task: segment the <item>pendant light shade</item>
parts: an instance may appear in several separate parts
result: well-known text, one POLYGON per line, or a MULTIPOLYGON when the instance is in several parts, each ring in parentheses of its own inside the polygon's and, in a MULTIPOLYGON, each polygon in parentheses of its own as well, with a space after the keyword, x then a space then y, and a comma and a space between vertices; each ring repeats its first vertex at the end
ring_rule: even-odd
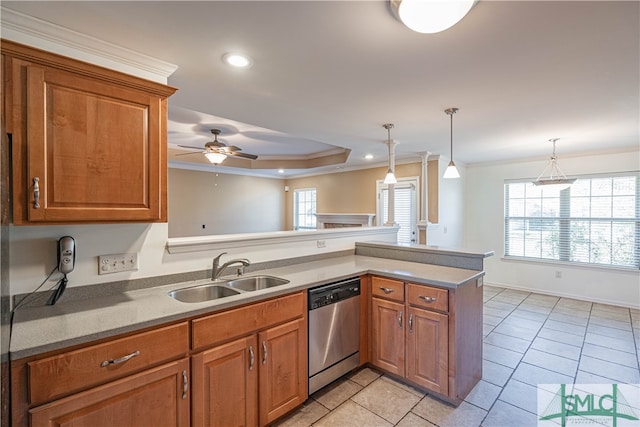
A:
POLYGON ((553 151, 549 162, 545 168, 535 181, 532 183, 537 186, 552 186, 560 190, 567 188, 573 184, 576 180, 576 178, 567 178, 566 176, 557 164, 557 158, 555 150, 557 138, 548 140, 553 143, 553 151), (548 177, 543 178, 547 172, 549 173, 548 177))
POLYGON ((471 9, 478 0, 390 0, 389 4, 392 12, 402 23, 412 30, 421 33, 437 33, 445 30, 451 27, 460 21, 471 9))
POLYGON ((461 177, 457 169, 453 160, 453 116, 459 109, 454 107, 454 108, 445 109, 445 113, 450 116, 450 157, 451 159, 447 167, 443 176, 446 179, 457 178, 461 177))
POLYGON ((396 184, 397 180, 394 173, 393 162, 394 164, 393 157, 392 146, 393 142, 391 141, 390 134, 390 129, 394 127, 394 124, 390 123, 382 125, 387 130, 388 136, 387 143, 389 150, 389 164, 388 171, 383 182, 386 184, 396 184))
POLYGON ((224 154, 215 152, 207 152, 209 153, 205 153, 206 158, 212 163, 217 165, 221 163, 228 157, 224 154))

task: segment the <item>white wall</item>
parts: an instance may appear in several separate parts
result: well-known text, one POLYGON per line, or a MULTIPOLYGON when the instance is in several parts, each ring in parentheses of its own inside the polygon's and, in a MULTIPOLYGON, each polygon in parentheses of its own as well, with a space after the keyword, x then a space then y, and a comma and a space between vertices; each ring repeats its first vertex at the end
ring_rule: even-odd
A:
MULTIPOLYGON (((535 178, 546 167, 547 160, 542 160, 524 161, 497 164, 469 165, 466 170, 465 209, 465 247, 477 250, 494 250, 496 255, 485 260, 485 283, 583 299, 625 306, 640 307, 640 276, 638 271, 632 272, 603 268, 585 267, 539 262, 504 260, 504 179, 535 178), (562 277, 556 278, 558 270, 562 277)), ((585 155, 572 157, 562 156, 557 160, 566 174, 571 175, 640 170, 640 151, 585 155)))
POLYGON ((466 171, 465 166, 461 164, 456 165, 461 176, 459 179, 443 179, 442 176, 449 162, 448 158, 440 156, 438 163, 439 171, 439 189, 438 194, 439 200, 438 205, 439 209, 438 218, 438 224, 429 225, 427 231, 427 244, 429 245, 453 248, 460 248, 464 245, 465 223, 464 219, 465 207, 465 193, 466 171))
MULTIPOLYGON (((308 239, 303 241, 257 244, 250 247, 232 247, 206 251, 171 254, 167 252, 168 223, 152 224, 121 224, 54 226, 10 226, 11 257, 9 266, 11 295, 31 292, 39 285, 56 265, 56 245, 59 238, 68 234, 75 239, 77 248, 76 267, 69 275, 68 287, 91 285, 124 280, 211 269, 212 258, 222 252, 227 252, 223 260, 234 257, 246 257, 255 263, 318 254, 354 249, 356 241, 395 241, 396 235, 383 231, 365 236, 323 237, 326 247, 317 248, 317 236, 309 235, 308 239), (139 252, 139 271, 98 275, 98 255, 139 252)), ((54 275, 54 279, 40 290, 46 290, 55 285, 58 277, 54 275)))

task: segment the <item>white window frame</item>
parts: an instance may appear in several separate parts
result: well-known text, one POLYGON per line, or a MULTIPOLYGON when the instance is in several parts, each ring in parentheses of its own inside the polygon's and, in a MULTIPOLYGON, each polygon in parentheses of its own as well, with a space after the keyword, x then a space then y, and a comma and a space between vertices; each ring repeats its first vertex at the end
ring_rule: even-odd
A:
POLYGON ((317 210, 317 195, 316 188, 304 188, 300 189, 295 189, 293 196, 293 222, 294 230, 313 230, 317 229, 317 220, 316 216, 317 210), (314 193, 314 200, 312 204, 312 212, 305 214, 300 214, 299 212, 300 204, 298 200, 300 194, 312 192, 314 193), (305 225, 300 226, 299 221, 301 216, 307 217, 308 221, 305 225))
POLYGON ((538 190, 532 187, 531 180, 504 180, 504 249, 505 259, 537 261, 594 267, 639 270, 640 266, 640 173, 636 171, 617 173, 581 175, 573 186, 554 194, 552 190, 548 190, 545 196, 545 186, 537 187, 543 190, 540 196, 535 195, 538 190), (617 195, 612 187, 610 194, 593 194, 593 183, 603 179, 614 179, 624 177, 635 177, 635 195, 617 195), (615 250, 620 248, 620 240, 615 240, 614 230, 615 226, 634 230, 631 240, 624 240, 626 248, 623 257, 614 255, 615 250), (596 241, 594 229, 601 233, 609 227, 611 236, 608 242, 596 241), (527 214, 527 203, 536 204, 539 198, 539 214, 527 214), (607 206, 607 198, 611 198, 610 213, 597 214, 595 207, 607 206), (589 194, 576 194, 581 179, 584 186, 589 181, 589 194), (509 190, 522 189, 522 184, 525 184, 525 196, 510 196, 509 190), (527 246, 527 234, 535 243, 537 230, 540 232, 539 245, 527 246), (589 211, 578 212, 579 198, 588 203, 589 211), (609 255, 598 259, 597 250, 608 247, 609 255), (627 205, 615 211, 615 207, 622 198, 627 198, 627 205), (532 189, 533 197, 527 197, 527 188, 532 189), (524 200, 524 209, 517 203, 524 200), (605 203, 593 203, 596 198, 605 203), (539 248, 539 256, 532 253, 539 248), (518 188, 509 186, 513 184, 519 184, 518 188), (635 197, 633 203, 628 199, 635 197), (549 208, 545 209, 545 200, 549 208), (574 187, 574 195, 570 192, 574 187))
MULTIPOLYGON (((413 241, 407 243, 418 243, 418 235, 417 224, 420 217, 420 207, 418 194, 420 194, 420 178, 416 176, 408 177, 398 178, 398 183, 394 184, 395 189, 405 187, 413 187, 412 198, 411 202, 414 206, 414 211, 412 214, 412 221, 410 233, 413 241)), ((383 208, 382 198, 383 190, 388 190, 389 184, 384 184, 383 180, 376 180, 376 224, 380 226, 384 225, 384 218, 387 213, 383 208)), ((400 237, 401 230, 397 233, 400 237)))

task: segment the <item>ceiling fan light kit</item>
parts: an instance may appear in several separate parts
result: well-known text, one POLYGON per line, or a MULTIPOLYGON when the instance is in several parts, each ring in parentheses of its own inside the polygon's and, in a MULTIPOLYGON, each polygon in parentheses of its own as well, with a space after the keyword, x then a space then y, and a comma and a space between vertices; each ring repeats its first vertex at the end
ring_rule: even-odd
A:
POLYGON ((553 151, 548 164, 535 181, 532 183, 537 186, 542 186, 553 187, 559 190, 565 189, 571 186, 578 178, 567 178, 566 176, 557 163, 556 147, 556 143, 559 138, 553 138, 548 141, 553 143, 553 151), (542 178, 548 171, 549 173, 548 178, 542 178))
POLYGON ((179 154, 177 156, 197 154, 204 154, 207 159, 213 164, 217 165, 223 162, 228 156, 239 157, 253 160, 258 159, 256 155, 241 152, 241 148, 234 146, 229 146, 222 142, 218 141, 217 137, 222 132, 218 129, 211 129, 211 132, 214 136, 214 141, 207 142, 204 146, 204 150, 199 147, 180 145, 178 146, 185 148, 200 150, 198 153, 187 153, 179 154))
POLYGON ((393 150, 392 152, 393 145, 392 141, 390 137, 390 129, 394 127, 394 124, 390 123, 386 123, 388 124, 383 124, 383 126, 387 131, 388 134, 387 143, 389 151, 389 164, 388 171, 384 179, 383 184, 396 184, 397 180, 395 176, 394 171, 393 165, 394 161, 393 150))
POLYGON ((471 9, 478 0, 389 0, 389 6, 393 14, 405 25, 412 30, 421 33, 437 33, 445 30, 451 27, 460 21, 471 9))
POLYGON ((445 110, 445 113, 450 116, 450 161, 444 173, 443 178, 448 179, 459 178, 460 176, 459 172, 457 169, 453 160, 453 115, 459 111, 459 108, 452 107, 445 110))

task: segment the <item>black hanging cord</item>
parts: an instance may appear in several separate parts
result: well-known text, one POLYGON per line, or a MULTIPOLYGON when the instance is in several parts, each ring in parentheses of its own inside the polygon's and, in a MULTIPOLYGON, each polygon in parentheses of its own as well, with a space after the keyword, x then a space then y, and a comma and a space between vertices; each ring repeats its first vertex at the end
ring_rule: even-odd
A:
MULTIPOLYGON (((58 268, 56 265, 51 271, 41 284, 34 290, 23 298, 20 302, 18 302, 12 310, 13 313, 16 310, 30 297, 42 287, 49 279, 58 268)), ((66 277, 62 279, 66 279, 66 277)), ((60 283, 60 281, 56 284, 60 283)))
POLYGON ((57 286, 58 286, 56 290, 52 293, 49 299, 46 304, 49 305, 54 305, 60 298, 64 292, 66 288, 68 281, 67 276, 65 273, 62 278, 58 281, 57 286))

